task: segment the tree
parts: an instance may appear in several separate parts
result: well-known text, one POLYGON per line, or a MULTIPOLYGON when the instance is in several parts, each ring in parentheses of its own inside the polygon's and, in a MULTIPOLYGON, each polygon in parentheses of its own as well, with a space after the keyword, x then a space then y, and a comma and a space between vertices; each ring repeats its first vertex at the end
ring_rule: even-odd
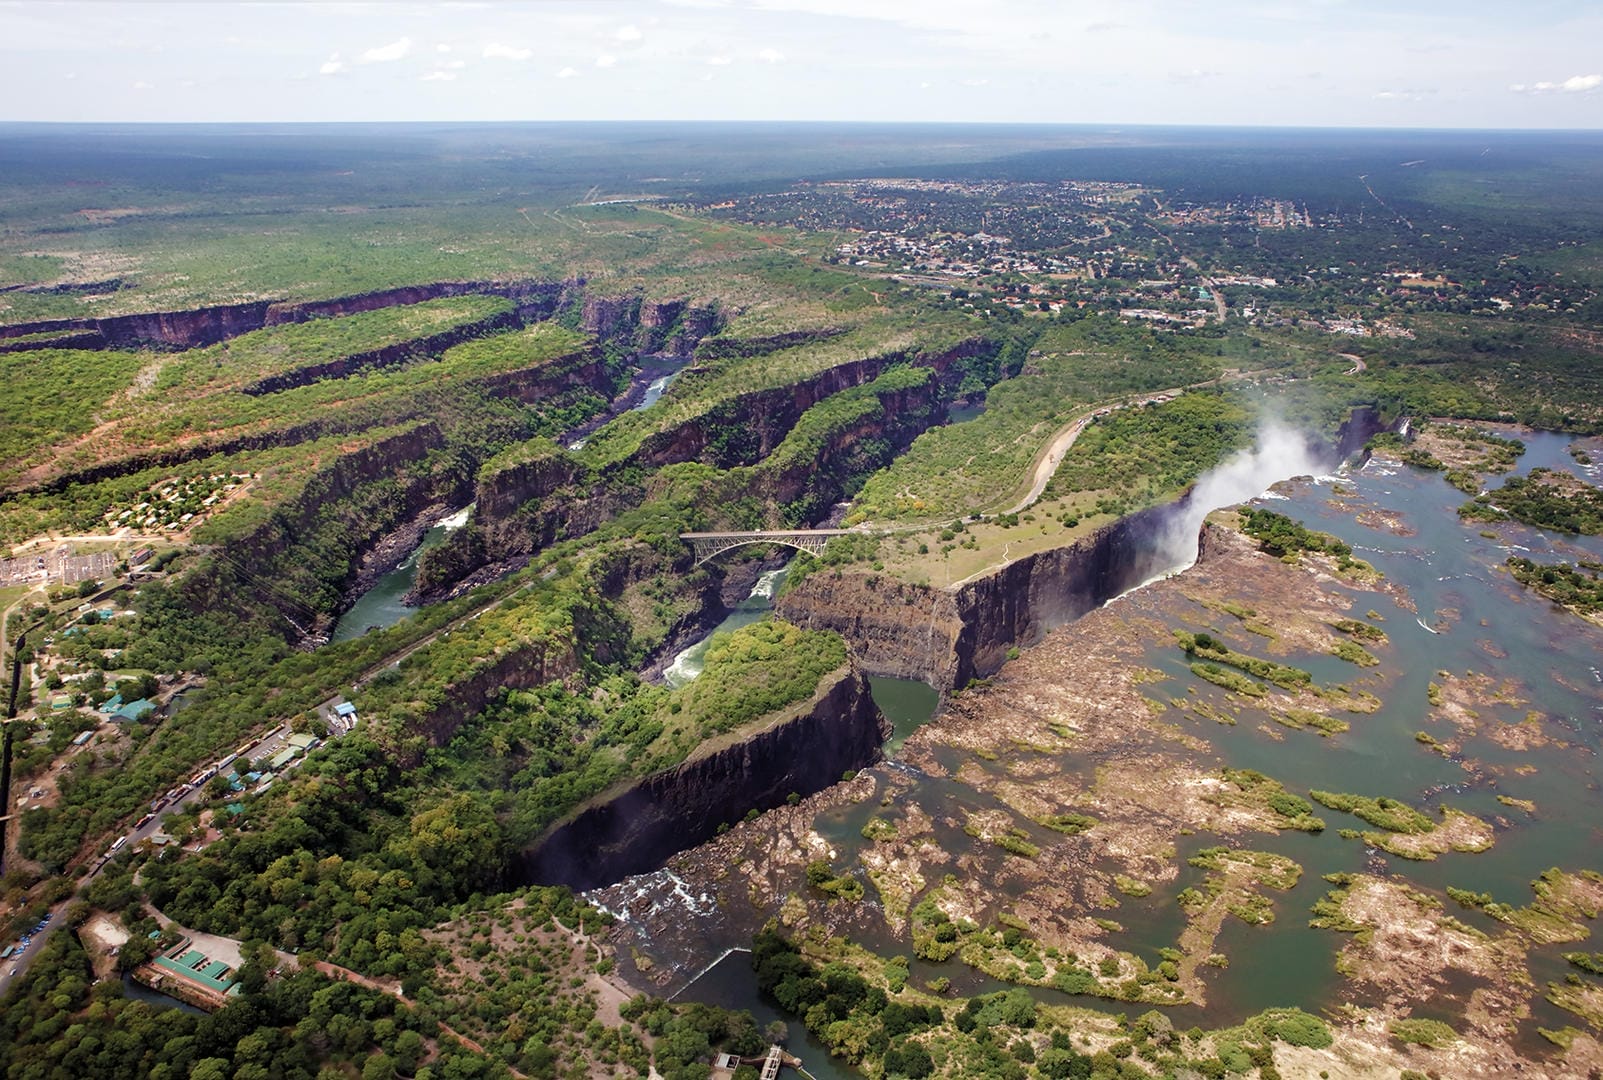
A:
POLYGON ((424 1040, 417 1031, 407 1030, 399 1033, 396 1039, 394 1048, 395 1064, 398 1071, 410 1076, 416 1072, 426 1048, 424 1040))
POLYGON ((189 1080, 230 1080, 232 1070, 229 1060, 219 1057, 208 1057, 196 1061, 189 1074, 189 1080))
POLYGON ((459 793, 412 817, 409 838, 395 841, 398 852, 421 868, 429 871, 439 884, 460 895, 466 895, 478 887, 493 884, 499 880, 504 866, 506 847, 501 825, 487 801, 475 794, 459 793))
POLYGON ((884 1056, 885 1076, 890 1077, 906 1077, 912 1080, 919 1080, 930 1075, 934 1070, 934 1064, 927 1050, 920 1043, 907 1041, 891 1046, 884 1056))

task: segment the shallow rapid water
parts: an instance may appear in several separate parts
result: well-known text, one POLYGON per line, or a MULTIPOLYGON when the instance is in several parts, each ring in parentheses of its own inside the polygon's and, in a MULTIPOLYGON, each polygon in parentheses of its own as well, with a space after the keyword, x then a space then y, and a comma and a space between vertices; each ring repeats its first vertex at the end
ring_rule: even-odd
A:
POLYGON ((332 643, 356 638, 375 628, 386 628, 409 616, 417 607, 404 603, 404 598, 411 590, 415 581, 418 559, 423 552, 442 543, 448 532, 465 524, 469 510, 463 509, 441 520, 426 531, 420 543, 395 569, 379 578, 336 623, 331 636, 332 643))
POLYGON ((773 598, 789 571, 788 567, 765 572, 759 576, 747 598, 733 608, 728 616, 706 635, 676 655, 673 661, 664 672, 664 680, 669 687, 677 688, 689 683, 701 674, 704 668, 704 660, 713 638, 720 633, 727 633, 761 620, 773 610, 773 598))
MULTIPOLYGON (((1322 834, 1246 835, 1225 843, 1287 855, 1305 869, 1300 884, 1284 892, 1268 891, 1278 918, 1266 927, 1228 920, 1216 945, 1231 965, 1207 975, 1208 1006, 1164 1009, 1180 1027, 1229 1025, 1272 1006, 1295 1005, 1316 1013, 1340 1003, 1347 985, 1333 965, 1348 936, 1308 927, 1311 907, 1330 887, 1323 874, 1380 870, 1441 893, 1448 885, 1490 893, 1499 901, 1522 907, 1535 898, 1529 883, 1550 867, 1603 870, 1603 797, 1597 781, 1597 753, 1603 741, 1603 632, 1519 586, 1502 568, 1511 552, 1539 559, 1603 559, 1603 538, 1566 536, 1516 524, 1465 523, 1456 514, 1468 497, 1435 474, 1377 460, 1341 476, 1294 482, 1257 502, 1343 539, 1386 576, 1388 593, 1351 589, 1353 618, 1375 611, 1390 641, 1372 647, 1382 664, 1362 669, 1329 655, 1293 653, 1275 658, 1310 671, 1318 682, 1371 691, 1385 703, 1373 714, 1344 714, 1352 729, 1330 738, 1245 719, 1234 727, 1189 718, 1230 766, 1259 769, 1299 795, 1315 788, 1397 798, 1430 812, 1444 803, 1495 823, 1497 843, 1486 853, 1445 853, 1432 863, 1398 859, 1336 835, 1339 828, 1370 828, 1351 815, 1315 806, 1329 826, 1322 834), (1505 691, 1499 700, 1474 704, 1480 733, 1463 739, 1469 770, 1415 741, 1419 730, 1447 743, 1460 733, 1428 699, 1428 685, 1442 673, 1487 676, 1505 691), (1484 735, 1499 723, 1518 724, 1534 713, 1533 723, 1550 744, 1521 751, 1504 748, 1484 735), (1536 802, 1535 815, 1497 801, 1499 794, 1536 802)), ((1182 923, 1176 896, 1205 875, 1183 863, 1196 849, 1222 842, 1217 836, 1183 837, 1178 879, 1105 913, 1127 927, 1115 942, 1156 964, 1158 948, 1175 945, 1182 923)), ((1001 807, 986 791, 911 769, 891 758, 873 771, 882 786, 894 775, 917 784, 904 798, 960 821, 970 812, 1001 807)), ((885 812, 876 796, 820 814, 815 827, 837 852, 835 866, 855 865, 867 819, 885 812)), ((1198 698, 1223 709, 1224 692, 1192 675, 1180 650, 1157 649, 1144 661, 1168 676, 1148 690, 1156 700, 1198 698)), ((917 699, 934 691, 896 680, 874 680, 875 698, 896 726, 895 747, 919 724, 917 699)), ((1536 432, 1516 471, 1548 467, 1599 480, 1569 456, 1566 436, 1536 432)), ((728 994, 756 999, 738 953, 683 993, 695 1001, 728 994)), ((914 980, 948 976, 959 994, 986 992, 1000 985, 955 960, 934 964, 913 961, 914 980)), ((1517 1045, 1528 1054, 1546 1053, 1536 1029, 1580 1024, 1536 994, 1517 1045)), ((1459 1024, 1470 984, 1449 981, 1448 991, 1414 1010, 1459 1024)), ((1561 952, 1574 944, 1533 949, 1528 964, 1538 986, 1565 975, 1561 952)), ((1110 1013, 1145 1011, 1137 1006, 1038 989, 1039 1000, 1088 1006, 1110 1013)), ((881 927, 853 938, 886 956, 911 953, 911 945, 881 927)), ((1085 785, 1099 762, 1068 754, 1058 761, 1066 782, 1085 785)), ((1006 770, 955 751, 935 751, 945 769, 1006 770)), ((1506 928, 1446 900, 1452 915, 1495 936, 1506 928)), ((938 824, 935 839, 950 850, 961 850, 973 841, 938 824)), ((1043 846, 1057 839, 1026 824, 1024 829, 1043 846)), ((1218 628, 1240 639, 1231 617, 1220 615, 1218 628)), ((1243 639, 1236 646, 1261 655, 1263 642, 1243 639)), ((864 903, 878 903, 872 886, 864 903)))

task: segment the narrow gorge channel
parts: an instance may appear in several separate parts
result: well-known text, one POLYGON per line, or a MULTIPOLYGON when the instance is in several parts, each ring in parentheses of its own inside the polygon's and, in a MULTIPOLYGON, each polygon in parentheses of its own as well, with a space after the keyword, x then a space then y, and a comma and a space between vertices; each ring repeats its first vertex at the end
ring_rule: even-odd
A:
POLYGON ((471 508, 464 508, 437 521, 425 531, 421 540, 395 568, 377 579, 336 622, 330 637, 330 642, 339 642, 359 637, 372 630, 390 627, 417 611, 417 606, 406 601, 415 584, 418 560, 424 552, 443 543, 448 533, 466 524, 471 508))
MULTIPOLYGON (((940 693, 998 670, 1011 649, 1038 641, 1045 633, 1148 581, 1176 572, 1195 561, 1201 521, 1211 510, 1252 497, 1284 479, 1328 470, 1355 440, 1359 446, 1377 426, 1372 417, 1354 418, 1331 445, 1282 428, 1266 427, 1255 446, 1208 473, 1178 501, 1128 516, 1071 545, 1022 559, 952 590, 923 589, 867 575, 815 575, 779 601, 778 614, 802 626, 839 631, 851 647, 853 662, 823 682, 814 697, 736 741, 705 747, 681 765, 603 794, 552 829, 537 847, 523 854, 517 874, 522 880, 596 890, 658 869, 674 854, 704 842, 754 809, 761 812, 782 805, 791 793, 806 797, 889 755, 938 708, 940 693)), ((765 618, 786 572, 762 573, 747 599, 713 631, 677 656, 664 675, 670 685, 680 686, 697 676, 712 636, 765 618)))

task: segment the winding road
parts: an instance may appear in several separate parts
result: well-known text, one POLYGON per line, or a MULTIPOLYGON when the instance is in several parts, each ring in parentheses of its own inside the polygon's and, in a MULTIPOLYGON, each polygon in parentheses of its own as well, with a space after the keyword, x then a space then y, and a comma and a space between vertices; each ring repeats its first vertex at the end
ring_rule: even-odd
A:
POLYGON ((1079 415, 1066 426, 1058 431, 1037 456, 1032 466, 1032 480, 1030 489, 1023 499, 1006 510, 1001 514, 1016 514, 1026 509, 1038 500, 1053 477, 1058 467, 1087 425, 1097 417, 1134 405, 1151 404, 1166 401, 1181 393, 1181 389, 1177 388, 1143 396, 1112 405, 1102 406, 1079 415))

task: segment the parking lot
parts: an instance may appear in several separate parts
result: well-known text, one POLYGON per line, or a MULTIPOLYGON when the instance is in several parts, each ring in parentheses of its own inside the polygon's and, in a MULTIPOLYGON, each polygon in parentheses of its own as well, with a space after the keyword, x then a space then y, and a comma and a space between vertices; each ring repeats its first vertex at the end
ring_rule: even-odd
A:
POLYGON ((16 966, 22 956, 28 952, 34 937, 45 932, 53 917, 53 912, 47 912, 39 923, 34 926, 28 933, 23 934, 17 942, 5 948, 5 955, 0 960, 0 964, 9 965, 6 970, 8 974, 15 973, 16 966))

